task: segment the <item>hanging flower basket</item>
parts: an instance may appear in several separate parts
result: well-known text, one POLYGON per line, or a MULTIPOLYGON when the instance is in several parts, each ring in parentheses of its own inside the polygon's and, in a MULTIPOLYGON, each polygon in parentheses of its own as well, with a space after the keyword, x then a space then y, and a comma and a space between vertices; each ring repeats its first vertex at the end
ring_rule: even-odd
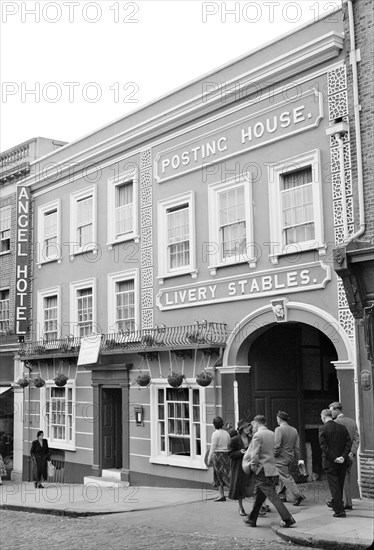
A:
POLYGON ((136 379, 136 383, 140 386, 144 387, 148 386, 151 380, 151 377, 149 373, 144 372, 139 374, 136 379))
POLYGON ((212 375, 208 372, 204 371, 196 375, 196 381, 198 385, 205 387, 210 385, 212 381, 212 375))
POLYGON ((176 388, 180 387, 183 382, 184 378, 185 380, 185 375, 180 373, 177 373, 173 371, 171 371, 168 376, 167 378, 169 385, 175 388, 176 388))
POLYGON ((44 386, 45 386, 45 380, 39 376, 33 379, 34 386, 37 388, 40 388, 44 386))
POLYGON ((24 388, 28 386, 29 386, 29 379, 25 377, 22 377, 17 380, 17 383, 20 387, 24 388))
POLYGON ((58 373, 54 379, 55 385, 60 387, 65 386, 68 380, 68 379, 62 372, 58 373))

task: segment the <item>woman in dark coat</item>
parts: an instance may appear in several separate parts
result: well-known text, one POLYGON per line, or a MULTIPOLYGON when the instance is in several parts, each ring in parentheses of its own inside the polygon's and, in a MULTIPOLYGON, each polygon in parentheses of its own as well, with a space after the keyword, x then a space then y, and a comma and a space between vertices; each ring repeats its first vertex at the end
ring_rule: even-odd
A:
POLYGON ((34 484, 35 488, 43 488, 41 482, 42 478, 45 482, 48 478, 47 471, 47 464, 50 457, 50 453, 47 440, 43 439, 44 431, 38 431, 37 435, 37 439, 32 442, 30 453, 34 468, 34 484))
POLYGON ((240 420, 238 424, 237 435, 231 438, 229 446, 229 454, 231 461, 231 479, 229 491, 229 499, 238 500, 239 508, 239 514, 243 516, 247 515, 243 507, 243 499, 253 495, 254 483, 254 479, 252 475, 249 475, 244 472, 242 466, 242 462, 243 456, 252 438, 252 428, 251 423, 245 420, 240 420))

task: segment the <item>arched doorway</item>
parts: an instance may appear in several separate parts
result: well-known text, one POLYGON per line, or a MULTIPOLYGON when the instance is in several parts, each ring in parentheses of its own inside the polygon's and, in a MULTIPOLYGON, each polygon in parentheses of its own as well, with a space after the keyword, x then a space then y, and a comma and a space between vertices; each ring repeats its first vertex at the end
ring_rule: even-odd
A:
POLYGON ((322 473, 321 456, 318 439, 318 431, 320 424, 320 411, 334 401, 339 400, 338 381, 334 364, 338 358, 336 350, 330 339, 317 328, 301 322, 274 323, 252 333, 248 356, 248 365, 250 365, 248 405, 248 413, 251 418, 256 414, 264 414, 270 429, 276 428, 276 414, 278 410, 287 411, 291 418, 290 423, 299 430, 302 452, 305 457, 307 444, 311 453, 313 472, 322 473))

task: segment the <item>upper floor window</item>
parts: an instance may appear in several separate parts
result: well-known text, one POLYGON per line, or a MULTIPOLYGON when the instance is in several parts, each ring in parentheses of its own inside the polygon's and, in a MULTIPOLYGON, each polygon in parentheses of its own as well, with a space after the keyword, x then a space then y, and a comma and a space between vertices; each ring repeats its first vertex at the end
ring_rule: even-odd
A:
POLYGON ((0 209, 0 253, 10 252, 11 223, 11 206, 6 206, 1 208, 0 209))
POLYGON ((136 170, 132 169, 121 174, 116 178, 108 179, 108 244, 112 244, 131 239, 138 239, 138 219, 137 208, 138 180, 136 170))
POLYGON ((44 298, 43 317, 44 317, 43 328, 44 339, 48 341, 57 339, 58 311, 58 299, 57 295, 53 295, 44 298))
POLYGON ((108 317, 109 331, 116 333, 135 330, 139 328, 138 319, 139 302, 138 291, 138 273, 136 269, 123 272, 116 273, 108 275, 108 317))
POLYGON ((158 209, 159 249, 159 278, 163 278, 169 276, 190 273, 196 275, 195 242, 194 199, 193 192, 159 202, 158 209))
POLYGON ((151 438, 152 452, 151 462, 153 462, 191 467, 204 468, 203 457, 206 445, 205 433, 203 433, 203 400, 201 395, 202 389, 193 386, 175 389, 165 385, 156 383, 152 388, 151 393, 152 427, 153 434, 151 438))
POLYGON ((70 284, 70 321, 72 324, 72 329, 69 330, 77 337, 84 337, 96 332, 96 316, 95 297, 96 279, 87 279, 70 284))
POLYGON ((74 449, 75 441, 75 420, 74 416, 75 400, 75 386, 73 381, 68 381, 65 387, 56 387, 52 381, 47 381, 46 385, 41 394, 42 410, 46 412, 42 415, 44 432, 51 447, 65 449, 74 449))
POLYGON ((209 243, 205 246, 210 269, 213 275, 217 267, 221 267, 225 265, 243 262, 247 262, 253 267, 257 261, 254 256, 253 237, 252 187, 250 173, 239 179, 234 179, 210 185, 208 189, 209 205, 209 243))
POLYGON ((312 167, 308 167, 283 174, 281 174, 281 189, 282 231, 285 245, 289 244, 313 240, 315 236, 314 214, 313 210, 312 167))
POLYGON ((60 200, 38 207, 38 238, 39 252, 38 257, 39 263, 41 263, 60 259, 61 255, 60 220, 60 200))
POLYGON ((71 230, 70 237, 71 241, 70 248, 70 254, 72 255, 97 248, 96 239, 96 187, 91 187, 76 192, 71 195, 71 230))
POLYGON ((318 249, 322 255, 325 251, 323 228, 321 178, 320 165, 320 155, 318 149, 307 153, 291 158, 269 167, 270 228, 271 234, 271 252, 269 256, 273 263, 277 263, 279 255, 314 249, 318 249))
POLYGON ((9 307, 9 289, 2 289, 4 290, 0 290, 0 332, 8 330, 10 322, 9 307))
POLYGON ((58 339, 60 334, 60 287, 56 287, 38 292, 37 297, 37 315, 39 331, 39 337, 42 338, 46 341, 52 341, 58 339))

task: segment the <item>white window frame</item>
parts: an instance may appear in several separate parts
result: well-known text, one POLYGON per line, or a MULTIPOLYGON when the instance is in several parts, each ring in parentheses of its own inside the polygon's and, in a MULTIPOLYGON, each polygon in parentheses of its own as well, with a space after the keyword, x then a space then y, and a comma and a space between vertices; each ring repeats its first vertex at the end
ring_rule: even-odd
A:
POLYGON ((213 277, 216 273, 217 268, 245 262, 252 268, 256 267, 257 259, 254 254, 255 250, 253 245, 254 239, 252 193, 252 175, 249 173, 244 173, 240 178, 234 177, 224 182, 215 183, 208 186, 209 235, 209 240, 207 252, 209 255, 209 263, 208 268, 213 277), (246 237, 247 249, 246 253, 235 256, 221 259, 221 248, 219 228, 219 199, 220 193, 240 187, 244 188, 245 211, 246 215, 246 237))
POLYGON ((97 324, 96 301, 96 278, 90 278, 88 279, 82 280, 70 283, 70 315, 69 324, 70 328, 69 331, 76 337, 81 337, 79 333, 78 318, 78 291, 90 287, 92 288, 92 325, 93 329, 92 334, 96 333, 97 324))
MULTIPOLYGON (((8 320, 7 318, 8 323, 6 328, 5 329, 1 329, 0 327, 0 334, 3 334, 10 330, 10 288, 8 287, 3 287, 5 288, 0 288, 0 293, 6 291, 8 291, 8 299, 6 300, 1 300, 0 298, 0 303, 6 302, 7 300, 8 304, 8 320)), ((7 319, 2 319, 1 322, 5 322, 6 320, 7 319)))
MULTIPOLYGON (((204 460, 207 448, 206 427, 206 409, 204 405, 206 402, 206 389, 198 385, 194 379, 185 379, 190 395, 193 390, 199 390, 200 414, 201 456, 192 457, 180 456, 171 454, 167 455, 165 451, 161 451, 160 446, 160 442, 158 430, 158 389, 171 388, 165 379, 153 379, 150 389, 151 432, 151 452, 150 463, 175 466, 203 470, 207 470, 204 460)), ((192 437, 192 432, 190 429, 190 437, 192 437)), ((192 416, 190 413, 190 418, 192 421, 192 416)))
POLYGON ((279 257, 289 254, 312 250, 318 250, 321 256, 326 253, 326 245, 324 241, 324 232, 322 198, 322 185, 321 162, 320 150, 316 149, 299 155, 285 159, 280 162, 268 166, 269 209, 270 227, 270 240, 271 244, 269 257, 272 264, 277 264, 279 257), (281 193, 282 175, 304 168, 311 166, 312 170, 313 216, 314 214, 315 235, 314 239, 297 243, 285 244, 282 229, 281 193))
POLYGON ((96 185, 74 192, 70 196, 70 210, 71 214, 70 233, 70 256, 72 259, 75 255, 84 253, 90 251, 97 253, 98 244, 97 243, 97 192, 96 185), (77 238, 78 221, 77 217, 78 205, 77 207, 79 201, 89 197, 92 196, 92 242, 82 247, 79 246, 77 238))
POLYGON ((196 230, 195 207, 195 199, 194 192, 190 191, 158 202, 158 279, 160 284, 163 284, 163 279, 181 275, 190 274, 192 278, 196 278, 198 272, 196 266, 196 230), (168 244, 167 235, 167 213, 169 209, 178 207, 184 204, 188 204, 189 211, 190 245, 190 263, 186 266, 174 269, 169 269, 168 264, 167 248, 168 244))
POLYGON ((44 299, 53 296, 57 296, 57 333, 56 340, 61 338, 61 286, 56 286, 56 287, 45 289, 37 292, 37 338, 40 340, 44 338, 44 299))
MULTIPOLYGON (((10 254, 12 247, 12 239, 11 222, 12 212, 11 205, 0 206, 0 217, 2 211, 9 211, 9 228, 5 229, 5 231, 9 231, 9 244, 9 249, 8 250, 4 250, 2 251, 0 247, 0 255, 10 254)), ((8 240, 8 239, 1 239, 2 244, 2 241, 8 240)), ((0 238, 1 238, 1 234, 0 233, 0 238)))
POLYGON ((132 270, 129 270, 108 274, 108 296, 107 300, 108 304, 108 333, 114 334, 118 333, 116 313, 116 283, 127 281, 133 279, 134 281, 134 292, 135 314, 135 320, 134 322, 136 330, 140 329, 140 321, 139 302, 140 298, 139 293, 139 272, 137 268, 132 270))
POLYGON ((61 241, 61 201, 58 199, 54 201, 38 207, 38 252, 37 256, 39 265, 54 261, 61 261, 62 252, 61 241), (57 231, 56 248, 55 253, 49 256, 44 256, 45 225, 44 225, 45 215, 54 210, 57 210, 57 231))
POLYGON ((46 384, 41 390, 40 396, 42 413, 41 418, 42 429, 48 441, 48 445, 56 449, 75 451, 76 449, 76 422, 75 418, 76 400, 76 387, 75 380, 69 379, 64 387, 65 389, 65 403, 66 401, 67 389, 72 389, 72 440, 68 439, 68 431, 67 416, 66 414, 65 430, 66 436, 65 440, 57 439, 52 438, 49 433, 49 427, 47 423, 47 389, 55 388, 57 387, 54 380, 46 380, 46 384))
POLYGON ((139 243, 139 224, 138 209, 139 205, 138 196, 138 170, 134 168, 129 169, 112 178, 108 179, 107 192, 108 193, 107 198, 108 205, 107 216, 107 237, 108 241, 107 244, 109 248, 112 248, 115 244, 131 240, 139 243), (125 234, 116 235, 115 221, 115 212, 116 192, 117 188, 131 181, 133 182, 133 230, 125 234))

